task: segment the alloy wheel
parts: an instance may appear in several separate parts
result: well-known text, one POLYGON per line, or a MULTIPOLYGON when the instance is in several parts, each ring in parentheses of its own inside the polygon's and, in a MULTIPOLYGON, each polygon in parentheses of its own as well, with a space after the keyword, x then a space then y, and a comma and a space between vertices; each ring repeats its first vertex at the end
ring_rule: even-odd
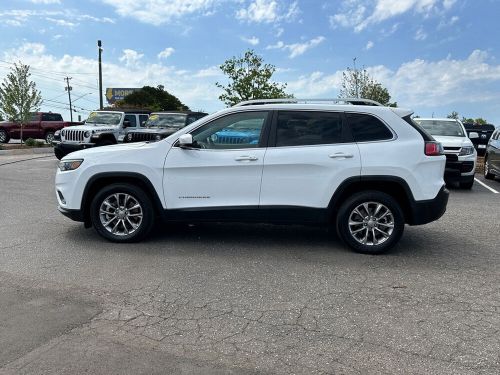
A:
POLYGON ((102 226, 110 233, 119 237, 131 235, 138 230, 141 225, 143 218, 143 210, 141 205, 135 197, 129 194, 123 193, 114 193, 103 200, 103 201, 99 209, 99 216, 102 226))
POLYGON ((349 216, 349 220, 348 225, 351 236, 360 244, 370 246, 379 245, 387 241, 391 236, 395 228, 394 216, 390 209, 386 206, 377 202, 372 201, 362 203, 352 210, 349 216))

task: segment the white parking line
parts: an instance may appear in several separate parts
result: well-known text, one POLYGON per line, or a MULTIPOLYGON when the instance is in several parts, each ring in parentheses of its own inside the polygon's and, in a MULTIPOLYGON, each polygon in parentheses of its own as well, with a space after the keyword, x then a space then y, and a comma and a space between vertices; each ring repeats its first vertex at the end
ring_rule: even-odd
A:
POLYGON ((475 181, 487 189, 496 194, 498 194, 500 193, 496 190, 487 185, 476 178, 474 178, 475 181))

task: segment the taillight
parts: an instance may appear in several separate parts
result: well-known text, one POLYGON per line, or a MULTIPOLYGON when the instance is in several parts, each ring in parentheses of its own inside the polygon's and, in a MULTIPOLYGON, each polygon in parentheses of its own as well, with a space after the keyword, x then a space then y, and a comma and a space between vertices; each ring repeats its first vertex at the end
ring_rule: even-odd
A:
POLYGON ((444 151, 442 146, 439 142, 429 141, 430 142, 425 142, 425 155, 430 156, 439 156, 444 155, 444 151))

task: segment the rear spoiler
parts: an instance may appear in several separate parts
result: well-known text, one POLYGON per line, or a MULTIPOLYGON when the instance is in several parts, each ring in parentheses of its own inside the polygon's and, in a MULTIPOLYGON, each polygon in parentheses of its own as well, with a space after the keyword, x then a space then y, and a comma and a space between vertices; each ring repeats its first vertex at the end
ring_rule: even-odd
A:
POLYGON ((391 107, 391 110, 397 115, 402 118, 411 115, 409 116, 413 115, 414 111, 408 109, 393 107, 391 107))

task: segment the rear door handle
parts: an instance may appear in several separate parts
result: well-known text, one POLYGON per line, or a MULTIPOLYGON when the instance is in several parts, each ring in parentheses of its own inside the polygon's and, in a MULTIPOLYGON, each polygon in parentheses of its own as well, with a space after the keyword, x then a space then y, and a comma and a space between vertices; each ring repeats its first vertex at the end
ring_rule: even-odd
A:
POLYGON ((258 158, 254 156, 240 156, 235 158, 236 161, 254 161, 258 160, 258 158))
POLYGON ((350 154, 339 152, 338 153, 332 154, 329 155, 330 158, 353 158, 354 155, 352 154, 350 154))

